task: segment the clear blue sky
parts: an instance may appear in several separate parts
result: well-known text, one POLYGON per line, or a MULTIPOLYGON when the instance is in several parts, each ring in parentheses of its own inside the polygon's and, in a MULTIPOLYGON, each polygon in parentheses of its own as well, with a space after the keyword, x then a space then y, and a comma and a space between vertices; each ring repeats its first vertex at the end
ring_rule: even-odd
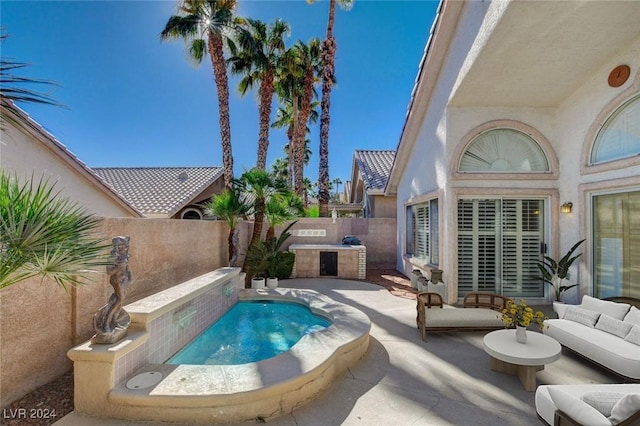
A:
MULTIPOLYGON (((3 56, 32 64, 22 74, 56 81, 59 85, 50 94, 69 109, 27 104, 19 105, 89 166, 222 166, 216 90, 209 58, 198 68, 188 64, 182 41, 160 43, 159 34, 170 16, 176 12, 176 1, 9 1, 3 0, 0 9, 1 24, 11 37, 1 46, 3 56)), ((337 41, 336 76, 338 83, 332 90, 330 140, 330 179, 349 180, 354 149, 396 149, 419 65, 438 3, 434 1, 388 1, 356 0, 351 11, 337 10, 335 32, 337 41)), ((310 4, 303 0, 277 1, 238 1, 238 14, 269 22, 279 17, 291 25, 291 34, 286 45, 325 36, 328 2, 323 0, 310 4)), ((230 106, 232 141, 236 175, 255 164, 258 129, 257 96, 253 92, 241 98, 237 90, 237 79, 232 78, 230 106)), ((318 178, 319 124, 312 129, 311 148, 314 154, 305 174, 314 182, 318 178)), ((284 131, 271 130, 268 165, 283 155, 282 148, 287 141, 284 131)))

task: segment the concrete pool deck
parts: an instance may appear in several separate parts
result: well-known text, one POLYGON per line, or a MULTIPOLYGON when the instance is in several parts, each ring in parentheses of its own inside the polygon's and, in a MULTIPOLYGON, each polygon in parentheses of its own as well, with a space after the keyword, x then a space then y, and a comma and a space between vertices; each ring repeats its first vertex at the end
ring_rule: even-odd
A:
MULTIPOLYGON (((422 342, 415 324, 415 301, 394 296, 382 287, 362 282, 337 279, 292 279, 279 282, 281 287, 311 289, 356 308, 368 315, 372 323, 369 351, 359 362, 336 378, 332 385, 313 401, 296 409, 292 413, 268 420, 268 424, 288 426, 360 424, 377 425, 541 425, 535 414, 534 394, 523 389, 517 377, 490 371, 489 357, 482 348, 483 332, 432 333, 427 342, 422 342)), ((618 383, 620 379, 572 354, 563 351, 561 358, 536 374, 538 384, 618 383)), ((55 424, 61 426, 83 426, 88 424, 102 426, 131 426, 160 424, 95 418, 72 413, 55 424)))

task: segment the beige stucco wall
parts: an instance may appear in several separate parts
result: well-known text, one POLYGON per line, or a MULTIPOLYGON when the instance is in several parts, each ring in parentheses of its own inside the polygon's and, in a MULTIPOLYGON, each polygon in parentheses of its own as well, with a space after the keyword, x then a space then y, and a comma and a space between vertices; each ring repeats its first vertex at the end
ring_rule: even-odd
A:
MULTIPOLYGON (((89 338, 93 333, 92 319, 95 312, 106 303, 112 291, 106 275, 100 272, 92 283, 66 292, 54 283, 31 279, 0 290, 0 405, 4 407, 14 400, 68 371, 72 364, 65 354, 71 347, 89 338)), ((106 239, 118 235, 127 235, 131 236, 130 251, 130 266, 134 279, 124 303, 129 303, 204 273, 227 265, 227 224, 221 221, 183 221, 167 219, 135 219, 104 219, 102 232, 106 239)))
POLYGON ((374 212, 373 217, 378 218, 396 218, 397 212, 397 197, 393 196, 386 196, 379 195, 373 196, 371 198, 374 204, 374 212))
MULTIPOLYGON (((31 279, 0 290, 0 406, 4 406, 68 371, 73 366, 65 354, 70 348, 90 338, 93 333, 92 319, 95 312, 106 303, 112 291, 105 273, 99 272, 92 283, 65 291, 52 282, 42 282, 38 279, 31 279)), ((130 266, 134 279, 124 303, 129 303, 228 264, 228 227, 224 221, 126 218, 109 218, 103 220, 101 233, 107 239, 121 234, 130 236, 130 266)), ((344 235, 357 235, 367 247, 367 265, 393 262, 395 250, 396 219, 337 219, 335 225, 330 218, 302 218, 292 229, 326 229, 327 237, 290 237, 285 248, 293 243, 312 244, 340 243, 344 235)), ((240 224, 241 261, 249 242, 252 223, 244 221, 240 224)))
POLYGON ((56 184, 55 188, 62 196, 70 199, 83 206, 90 212, 99 216, 108 217, 135 217, 134 212, 126 207, 111 194, 93 180, 87 177, 88 173, 77 160, 66 161, 60 156, 60 152, 55 152, 50 148, 54 145, 49 141, 43 141, 44 136, 30 127, 23 128, 11 122, 4 122, 0 133, 0 168, 25 180, 33 178, 36 182, 43 177, 56 184))

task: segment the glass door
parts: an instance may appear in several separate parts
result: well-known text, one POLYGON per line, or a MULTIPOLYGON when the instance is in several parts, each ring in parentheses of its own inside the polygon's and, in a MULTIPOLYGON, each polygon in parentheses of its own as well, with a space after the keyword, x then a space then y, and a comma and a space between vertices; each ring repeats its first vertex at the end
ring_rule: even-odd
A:
POLYGON ((541 257, 541 249, 544 243, 544 201, 539 199, 505 199, 461 199, 458 203, 458 286, 459 298, 471 291, 485 291, 497 293, 512 297, 544 297, 544 286, 540 280, 534 278, 537 274, 537 262, 541 257))

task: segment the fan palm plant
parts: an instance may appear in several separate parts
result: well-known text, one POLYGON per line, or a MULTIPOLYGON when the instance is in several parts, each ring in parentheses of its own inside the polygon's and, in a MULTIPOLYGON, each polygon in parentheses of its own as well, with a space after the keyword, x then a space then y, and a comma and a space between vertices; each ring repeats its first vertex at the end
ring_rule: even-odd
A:
POLYGON ((319 209, 321 217, 328 217, 329 214, 328 205, 330 197, 329 182, 329 164, 328 162, 329 150, 330 102, 331 89, 334 82, 335 66, 335 58, 337 46, 333 33, 333 29, 335 21, 335 13, 336 3, 339 3, 342 8, 348 10, 353 6, 353 0, 329 0, 329 12, 328 16, 326 37, 322 44, 323 75, 322 86, 321 115, 320 135, 319 158, 319 209))
POLYGON ((247 207, 240 199, 236 190, 226 188, 223 192, 212 197, 211 201, 204 207, 207 214, 215 216, 226 221, 229 227, 228 245, 229 261, 229 266, 236 266, 239 253, 238 221, 247 213, 247 207))
POLYGON ((26 183, 20 183, 16 177, 11 177, 0 169, 0 289, 29 278, 39 276, 43 279, 49 278, 65 289, 70 285, 80 284, 87 273, 93 271, 95 267, 107 265, 107 253, 108 246, 103 239, 94 237, 94 233, 100 224, 100 220, 69 200, 62 198, 46 180, 41 179, 35 185, 33 179, 26 183))
POLYGON ((265 169, 269 142, 269 125, 271 117, 271 108, 274 92, 274 82, 276 70, 279 65, 281 56, 285 49, 284 37, 289 33, 289 25, 278 18, 273 24, 268 25, 258 20, 246 19, 243 25, 244 31, 238 31, 237 44, 230 44, 231 56, 229 61, 232 73, 244 75, 239 84, 239 91, 243 95, 259 82, 259 133, 256 168, 265 169))
POLYGON ((266 242, 275 237, 275 227, 304 214, 304 206, 302 200, 295 194, 291 192, 287 192, 283 194, 274 196, 267 201, 265 211, 265 216, 268 226, 265 238, 266 242))
POLYGON ((179 3, 178 14, 170 17, 161 34, 161 40, 183 39, 187 45, 188 56, 194 64, 199 65, 208 52, 211 59, 218 95, 219 121, 222 147, 225 187, 231 188, 233 177, 233 163, 229 109, 229 92, 227 71, 224 53, 224 42, 230 40, 240 21, 234 17, 235 0, 184 0, 179 3))

